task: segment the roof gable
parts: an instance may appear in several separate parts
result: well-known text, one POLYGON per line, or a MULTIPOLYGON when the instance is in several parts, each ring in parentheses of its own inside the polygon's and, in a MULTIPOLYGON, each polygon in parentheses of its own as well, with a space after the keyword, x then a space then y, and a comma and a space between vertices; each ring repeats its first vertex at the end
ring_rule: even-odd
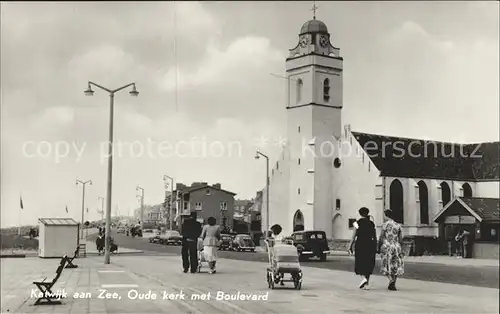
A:
POLYGON ((208 185, 199 185, 201 186, 190 187, 182 192, 189 193, 203 189, 208 189, 220 191, 225 193, 233 195, 233 196, 237 194, 223 189, 218 188, 214 186, 208 185))
POLYGON ((469 144, 462 144, 396 137, 381 135, 356 132, 352 132, 352 134, 383 176, 416 178, 443 179, 469 181, 500 180, 500 161, 499 156, 500 142, 469 144))

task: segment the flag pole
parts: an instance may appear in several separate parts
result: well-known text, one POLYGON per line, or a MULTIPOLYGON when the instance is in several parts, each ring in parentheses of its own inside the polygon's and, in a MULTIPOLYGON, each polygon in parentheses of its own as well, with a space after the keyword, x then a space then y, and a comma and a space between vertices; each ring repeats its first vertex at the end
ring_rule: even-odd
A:
POLYGON ((22 235, 21 234, 21 213, 23 209, 23 206, 22 195, 21 193, 20 200, 20 210, 18 214, 18 236, 22 235))

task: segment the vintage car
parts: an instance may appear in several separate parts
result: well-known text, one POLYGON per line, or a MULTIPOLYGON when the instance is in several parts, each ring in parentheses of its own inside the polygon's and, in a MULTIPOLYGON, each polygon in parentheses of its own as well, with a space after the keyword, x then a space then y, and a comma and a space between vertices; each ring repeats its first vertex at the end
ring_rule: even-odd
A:
POLYGON ((154 236, 149 238, 149 242, 152 243, 160 243, 161 237, 160 235, 156 235, 154 236))
POLYGON ((229 234, 222 234, 221 237, 221 241, 219 246, 219 250, 226 250, 230 249, 231 245, 231 243, 233 240, 233 236, 232 236, 229 234))
POLYGON ((182 237, 178 231, 176 231, 170 230, 172 231, 167 231, 164 235, 160 235, 160 242, 161 244, 170 245, 170 244, 175 245, 181 245, 182 243, 182 237))
POLYGON ((231 245, 230 249, 234 251, 247 251, 255 252, 255 245, 252 239, 249 235, 245 234, 239 234, 234 237, 234 238, 231 243, 231 245))
POLYGON ((299 231, 295 232, 290 236, 292 242, 293 240, 293 245, 297 247, 300 259, 305 260, 315 256, 320 258, 321 261, 326 261, 327 255, 330 254, 329 248, 325 232, 323 231, 311 230, 313 231, 299 231))

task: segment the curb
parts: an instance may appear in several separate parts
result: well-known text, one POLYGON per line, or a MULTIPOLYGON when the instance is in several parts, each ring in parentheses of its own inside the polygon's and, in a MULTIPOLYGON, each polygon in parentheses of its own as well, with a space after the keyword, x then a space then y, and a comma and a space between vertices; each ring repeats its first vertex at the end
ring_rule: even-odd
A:
MULTIPOLYGON (((130 251, 128 252, 119 252, 115 254, 112 254, 112 256, 115 255, 129 255, 138 254, 142 254, 145 252, 143 251, 130 251)), ((87 252, 86 255, 89 256, 98 256, 101 255, 97 252, 87 252)), ((103 255, 105 254, 100 254, 103 255)))
POLYGON ((0 258, 24 258, 27 256, 24 254, 13 254, 15 255, 9 254, 11 255, 0 255, 0 258))

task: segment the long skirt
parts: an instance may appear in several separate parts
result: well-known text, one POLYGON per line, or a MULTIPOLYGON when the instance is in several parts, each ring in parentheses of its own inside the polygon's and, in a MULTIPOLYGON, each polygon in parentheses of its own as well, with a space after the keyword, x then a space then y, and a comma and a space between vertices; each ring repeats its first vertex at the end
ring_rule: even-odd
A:
POLYGON ((385 275, 392 276, 399 276, 404 274, 404 264, 401 245, 400 247, 399 243, 384 242, 382 246, 382 250, 381 259, 382 257, 381 273, 385 275))
POLYGON ((364 242, 360 241, 356 243, 355 252, 355 273, 358 275, 368 276, 372 274, 375 266, 376 251, 376 247, 374 243, 370 241, 364 242))
POLYGON ((217 255, 218 247, 214 246, 204 246, 203 253, 206 261, 209 262, 215 262, 217 259, 217 255))

